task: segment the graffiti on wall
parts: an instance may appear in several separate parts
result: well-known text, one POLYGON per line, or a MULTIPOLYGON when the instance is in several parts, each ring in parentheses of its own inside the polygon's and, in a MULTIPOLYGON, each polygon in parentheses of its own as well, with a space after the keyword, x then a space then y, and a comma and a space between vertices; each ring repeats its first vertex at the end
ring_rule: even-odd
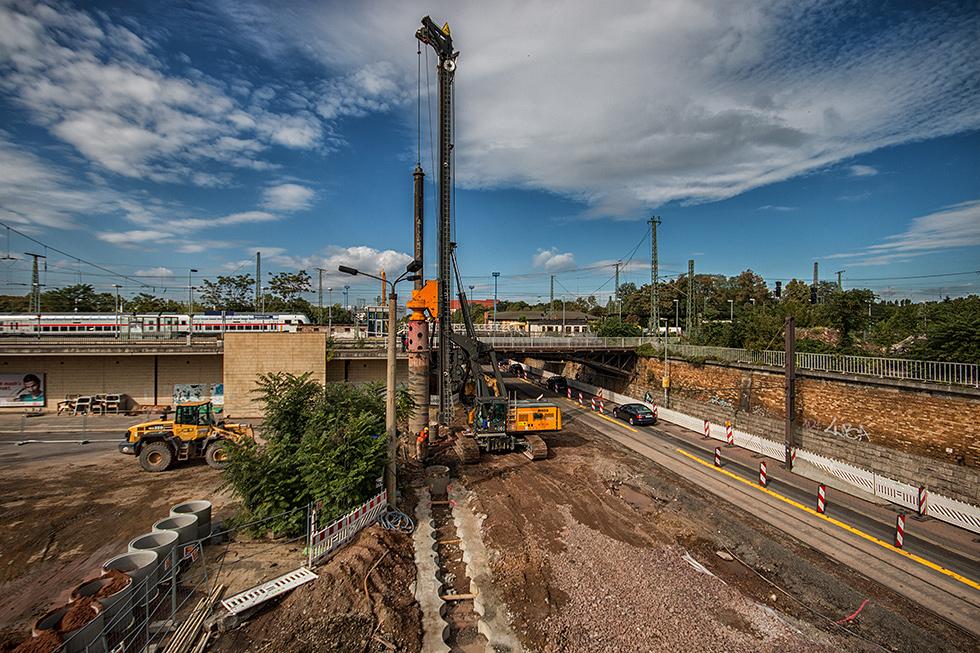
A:
POLYGON ((870 436, 861 423, 858 427, 854 427, 850 424, 842 424, 837 427, 837 418, 835 417, 831 425, 825 428, 824 432, 833 434, 850 440, 862 441, 866 438, 869 443, 871 440, 870 436))

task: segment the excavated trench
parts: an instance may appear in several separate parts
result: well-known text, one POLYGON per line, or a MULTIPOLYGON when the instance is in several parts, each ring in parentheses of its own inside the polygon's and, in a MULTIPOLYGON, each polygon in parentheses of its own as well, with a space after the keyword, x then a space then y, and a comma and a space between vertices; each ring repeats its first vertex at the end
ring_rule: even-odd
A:
POLYGON ((418 503, 415 540, 418 572, 416 595, 423 613, 423 653, 474 653, 488 651, 515 653, 522 650, 518 640, 493 609, 487 617, 486 595, 481 592, 481 584, 489 585, 489 569, 485 550, 480 533, 480 519, 470 511, 468 495, 464 488, 448 486, 448 469, 442 466, 435 474, 428 470, 430 485, 425 490, 427 497, 418 503))

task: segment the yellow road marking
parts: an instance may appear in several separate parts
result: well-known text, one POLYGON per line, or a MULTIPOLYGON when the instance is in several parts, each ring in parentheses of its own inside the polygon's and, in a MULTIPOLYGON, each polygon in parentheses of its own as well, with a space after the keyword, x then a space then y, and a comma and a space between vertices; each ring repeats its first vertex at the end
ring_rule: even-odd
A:
POLYGON ((913 561, 946 575, 971 587, 980 590, 980 584, 974 581, 914 554, 909 553, 899 548, 832 518, 818 512, 793 500, 778 494, 766 488, 726 470, 714 467, 713 463, 709 463, 695 456, 680 449, 675 450, 681 454, 705 466, 718 471, 736 480, 768 494, 773 497, 835 525, 893 552, 900 554, 913 561))
MULTIPOLYGON (((590 413, 603 418, 613 423, 623 427, 635 433, 639 433, 636 429, 626 424, 597 411, 593 411, 589 410, 590 413)), ((576 401, 567 399, 567 397, 561 397, 566 401, 585 410, 586 407, 577 403, 576 401)))

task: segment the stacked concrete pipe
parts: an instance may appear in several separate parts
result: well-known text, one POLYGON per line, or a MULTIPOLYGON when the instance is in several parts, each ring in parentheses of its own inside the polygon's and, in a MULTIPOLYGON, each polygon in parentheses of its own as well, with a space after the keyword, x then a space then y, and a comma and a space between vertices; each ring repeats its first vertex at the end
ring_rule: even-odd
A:
POLYGON ((32 636, 36 637, 45 631, 54 631, 65 643, 59 651, 66 653, 81 653, 85 650, 89 653, 106 653, 104 640, 101 636, 104 625, 102 614, 102 606, 98 603, 92 603, 91 607, 95 616, 88 622, 80 628, 66 632, 59 628, 62 620, 73 607, 69 604, 55 608, 36 620, 32 629, 32 636))
POLYGON ((152 532, 174 531, 179 535, 176 543, 179 553, 184 546, 198 539, 197 535, 198 531, 198 519, 196 515, 189 514, 168 517, 155 522, 152 527, 152 532))
MULTIPOLYGON (((106 626, 117 628, 127 628, 133 623, 133 613, 132 592, 134 585, 131 576, 124 588, 108 596, 95 599, 102 605, 102 618, 106 626)), ((85 582, 74 589, 69 597, 72 602, 81 598, 93 597, 115 580, 111 577, 103 576, 103 577, 85 582)))
POLYGON ((136 538, 129 543, 128 548, 129 552, 144 551, 155 551, 158 556, 158 563, 153 572, 149 581, 149 587, 153 588, 166 578, 171 568, 171 554, 176 546, 179 534, 175 531, 168 530, 164 531, 147 533, 136 538))
POLYGON ((170 516, 193 515, 197 517, 197 534, 195 539, 203 540, 210 536, 211 526, 211 512, 212 506, 209 501, 199 500, 197 501, 187 501, 172 507, 170 511, 170 516))
POLYGON ((156 551, 140 550, 118 555, 106 561, 102 566, 103 575, 111 569, 121 570, 133 579, 130 586, 132 590, 132 602, 135 607, 141 607, 156 597, 157 593, 155 578, 158 565, 160 561, 156 551))

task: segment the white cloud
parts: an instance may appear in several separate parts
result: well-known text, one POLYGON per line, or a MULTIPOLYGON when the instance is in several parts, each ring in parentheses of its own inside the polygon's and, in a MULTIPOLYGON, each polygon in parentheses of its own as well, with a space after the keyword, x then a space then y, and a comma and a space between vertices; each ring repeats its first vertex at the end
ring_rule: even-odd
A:
POLYGON ((851 174, 856 177, 863 177, 874 176, 878 174, 878 171, 874 167, 865 165, 852 165, 850 169, 851 174))
POLYGON ((549 250, 539 249, 537 254, 533 258, 533 267, 538 268, 543 268, 548 272, 571 270, 577 266, 573 253, 558 253, 557 248, 553 247, 549 250))
MULTIPOLYGON (((961 8, 896 14, 872 25, 860 5, 816 0, 766 0, 734 4, 725 0, 664 0, 654 3, 614 3, 597 15, 593 0, 521 3, 506 0, 494 3, 440 3, 428 8, 436 22, 450 21, 457 50, 455 151, 457 184, 475 188, 513 187, 542 189, 587 201, 592 208, 580 217, 637 217, 639 207, 718 200, 807 173, 883 147, 980 128, 976 107, 974 43, 980 20, 976 12, 961 8)), ((339 75, 326 83, 316 106, 320 116, 332 119, 386 111, 413 96, 417 65, 402 54, 419 22, 416 8, 393 0, 368 4, 300 2, 282 10, 254 1, 231 10, 243 31, 273 57, 286 59, 302 50, 339 75)), ((868 166, 851 166, 852 175, 867 176, 876 171, 868 166)), ((428 67, 436 60, 429 46, 422 46, 428 67)))
POLYGON ((826 259, 844 259, 849 266, 868 266, 907 262, 919 256, 960 247, 980 246, 980 199, 944 208, 934 213, 913 219, 908 229, 902 233, 887 237, 886 242, 870 246, 860 251, 849 253, 841 253, 820 257, 826 259))
POLYGON ((276 145, 291 148, 312 148, 319 144, 323 132, 319 121, 311 112, 275 111, 274 100, 290 105, 290 93, 238 98, 226 93, 223 82, 198 74, 184 78, 175 75, 153 52, 152 46, 131 31, 108 23, 105 14, 94 17, 61 4, 23 3, 0 8, 0 29, 5 35, 0 51, 0 63, 4 68, 2 91, 31 113, 34 119, 97 166, 126 177, 165 182, 183 181, 206 186, 224 185, 228 181, 201 168, 213 164, 258 170, 271 166, 257 156, 276 145))
POLYGON ((309 209, 315 197, 315 192, 306 187, 290 183, 286 183, 265 189, 263 195, 263 207, 271 211, 300 211, 309 209))

